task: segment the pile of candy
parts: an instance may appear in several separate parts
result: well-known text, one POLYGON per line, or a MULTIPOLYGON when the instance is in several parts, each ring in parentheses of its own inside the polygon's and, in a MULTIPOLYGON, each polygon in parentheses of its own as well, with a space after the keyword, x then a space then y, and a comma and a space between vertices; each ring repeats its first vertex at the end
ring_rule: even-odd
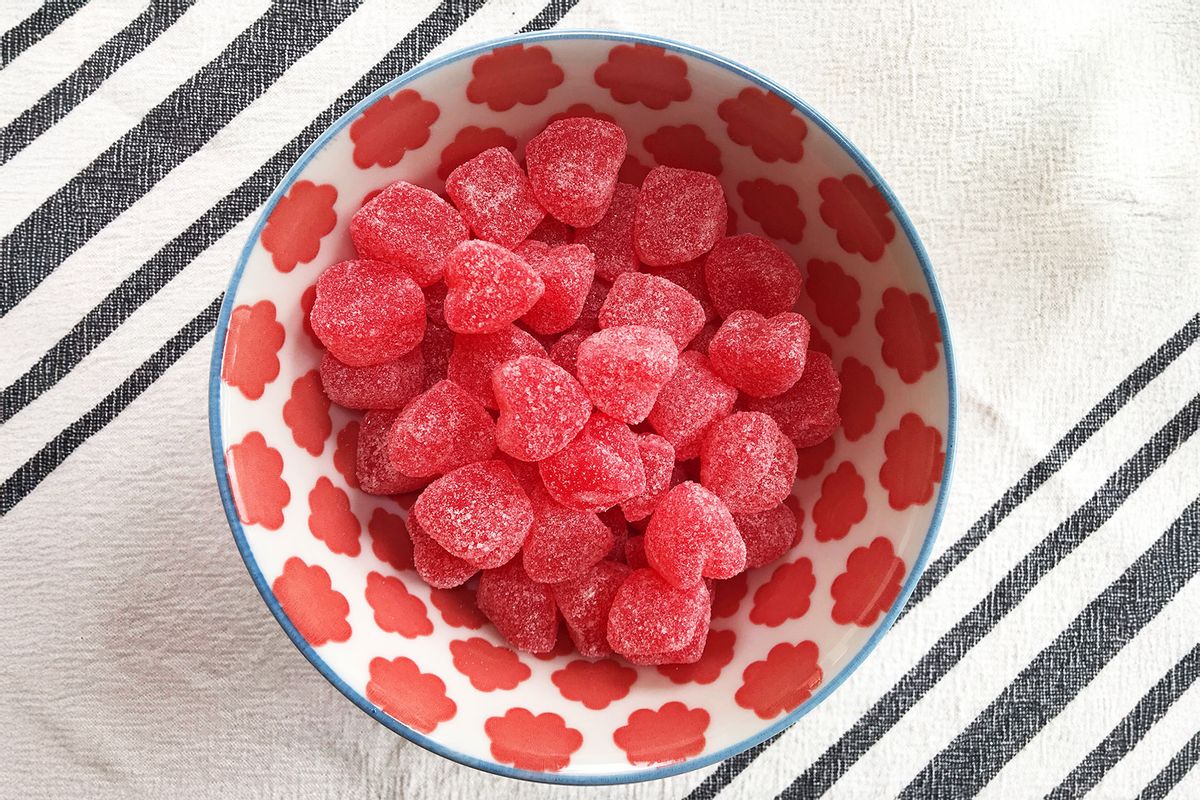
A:
POLYGON ((358 259, 332 265, 319 277, 310 325, 328 350, 321 366, 322 383, 333 403, 367 412, 360 428, 357 470, 362 490, 380 495, 420 491, 408 520, 416 571, 433 587, 451 588, 478 576, 477 605, 514 648, 541 654, 554 648, 562 619, 578 652, 592 658, 616 653, 635 664, 691 663, 701 656, 709 630, 714 582, 778 559, 792 546, 797 519, 785 504, 797 470, 797 448, 818 444, 837 428, 840 385, 828 356, 809 350, 810 324, 793 309, 802 279, 793 259, 769 241, 754 235, 726 236, 728 210, 721 184, 708 173, 665 167, 652 168, 640 188, 616 182, 626 151, 626 134, 614 124, 584 117, 556 121, 528 143, 524 170, 509 150, 493 147, 456 168, 446 181, 447 200, 424 188, 400 181, 384 189, 354 215, 350 229, 358 259))

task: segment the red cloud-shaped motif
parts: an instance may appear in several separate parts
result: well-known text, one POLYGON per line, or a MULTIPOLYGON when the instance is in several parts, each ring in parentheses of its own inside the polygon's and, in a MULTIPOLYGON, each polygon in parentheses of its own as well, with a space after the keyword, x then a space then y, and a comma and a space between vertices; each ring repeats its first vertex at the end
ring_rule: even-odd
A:
POLYGON ((942 435, 936 428, 926 425, 918 414, 908 413, 901 418, 899 426, 887 434, 884 441, 885 459, 879 474, 880 483, 889 492, 889 503, 893 509, 902 510, 913 505, 924 504, 932 498, 934 485, 940 481, 944 465, 945 454, 942 450, 942 435))
POLYGON ((291 430, 295 443, 315 456, 323 451, 325 442, 332 430, 332 423, 329 412, 330 400, 324 393, 319 372, 315 370, 311 370, 293 382, 290 399, 284 403, 282 414, 285 423, 291 430))
POLYGON ((636 157, 628 153, 618 173, 618 181, 640 187, 649 171, 650 167, 641 163, 636 157))
POLYGON ((744 181, 738 184, 738 192, 742 200, 745 213, 760 224, 767 236, 785 240, 792 243, 798 243, 802 240, 806 219, 799 207, 799 197, 796 191, 789 186, 771 182, 763 177, 752 181, 744 181))
POLYGON ((296 556, 285 561, 283 572, 272 584, 272 591, 286 614, 300 634, 310 645, 319 646, 331 641, 343 642, 349 639, 352 631, 347 619, 349 612, 349 605, 344 595, 332 588, 330 578, 326 570, 318 565, 310 566, 296 556))
POLYGON ((271 530, 278 530, 284 522, 283 509, 290 501, 290 490, 287 483, 282 479, 283 459, 277 450, 267 445, 262 434, 256 431, 249 434, 240 442, 229 447, 226 456, 230 488, 241 521, 246 524, 260 524, 271 530))
POLYGON ((328 184, 318 185, 303 179, 294 185, 287 195, 279 200, 269 216, 260 237, 263 247, 272 254, 272 261, 278 271, 289 273, 300 263, 308 263, 317 257, 322 238, 331 232, 336 224, 337 216, 333 209, 337 196, 337 188, 328 184))
POLYGON ((839 401, 838 412, 842 420, 842 427, 848 440, 855 441, 866 435, 873 429, 878 412, 883 408, 885 400, 884 392, 878 385, 871 369, 853 357, 849 357, 844 361, 840 374, 842 393, 839 401))
POLYGON ((800 558, 795 562, 783 564, 775 569, 770 579, 755 592, 754 605, 749 616, 752 622, 770 627, 777 627, 789 619, 800 619, 810 608, 810 597, 816 583, 811 561, 807 558, 800 558))
POLYGON ((810 327, 810 333, 809 350, 815 350, 831 357, 833 355, 831 346, 818 327, 814 325, 810 327))
POLYGON ((867 510, 865 494, 865 482, 850 461, 844 461, 822 483, 821 494, 813 508, 813 517, 816 539, 823 542, 842 539, 848 534, 852 526, 865 518, 867 510))
POLYGON ((305 333, 313 344, 318 348, 324 348, 323 344, 316 335, 311 325, 310 314, 316 298, 316 284, 314 283, 305 289, 301 296, 300 305, 302 313, 302 327, 305 333))
POLYGON ((354 144, 353 161, 360 168, 368 168, 374 165, 388 167, 396 165, 406 153, 424 146, 429 139, 431 126, 439 118, 440 110, 435 103, 423 99, 417 91, 407 89, 377 101, 365 110, 360 118, 351 125, 350 138, 354 144))
POLYGON ((729 579, 716 581, 712 610, 713 618, 732 617, 737 611, 748 590, 748 572, 743 572, 729 579))
POLYGON ((741 145, 751 147, 758 158, 769 163, 780 160, 796 163, 803 157, 803 141, 807 134, 807 125, 787 101, 770 92, 748 86, 735 97, 721 102, 718 107, 718 114, 727 124, 728 134, 733 141, 741 145))
POLYGON ((596 119, 616 124, 615 118, 608 114, 597 110, 585 103, 577 103, 573 104, 563 111, 554 114, 547 119, 546 126, 552 123, 563 119, 574 118, 589 118, 596 119))
POLYGON ((377 558, 399 571, 413 569, 414 565, 412 545, 403 518, 379 508, 375 508, 367 526, 372 543, 372 551, 377 558))
POLYGON ((649 709, 639 709, 631 714, 626 725, 617 729, 612 736, 615 742, 626 754, 628 761, 633 764, 667 763, 680 761, 700 753, 705 747, 705 733, 710 721, 710 714, 703 708, 690 709, 681 702, 667 702, 656 711, 649 709))
POLYGON ((701 658, 692 664, 672 664, 657 666, 658 671, 677 684, 692 682, 699 684, 710 684, 716 681, 724 667, 732 661, 736 636, 733 630, 710 630, 701 658))
MULTIPOLYGON (((821 472, 825 464, 832 455, 835 448, 835 442, 833 436, 818 444, 805 448, 797 449, 798 456, 797 479, 811 477, 821 472)), ((817 328, 812 328, 810 332, 815 333, 817 328)), ((810 337, 810 349, 812 341, 810 337)))
POLYGON ((369 666, 370 678, 367 687, 367 698, 395 719, 408 726, 423 733, 430 733, 441 723, 453 718, 457 711, 456 703, 446 695, 444 683, 437 675, 422 673, 413 661, 403 656, 390 660, 379 657, 372 659, 369 666))
POLYGON ((453 664, 457 670, 467 677, 474 688, 484 692, 512 689, 532 675, 530 668, 522 662, 514 651, 506 647, 493 645, 485 639, 476 637, 465 640, 455 640, 450 643, 453 664))
POLYGON ((564 698, 581 703, 589 709, 597 710, 605 708, 610 704, 627 696, 637 677, 637 671, 609 659, 596 661, 574 660, 552 674, 551 679, 564 698))
POLYGON ((823 673, 818 664, 818 647, 813 641, 803 641, 794 645, 786 643, 777 644, 769 651, 767 659, 751 663, 743 672, 743 683, 734 696, 739 706, 752 710, 762 719, 771 719, 782 713, 792 711, 809 698, 822 681, 823 673))
POLYGON ((814 303, 818 319, 840 336, 847 336, 860 318, 859 301, 862 292, 858 280, 847 274, 836 262, 810 259, 807 265, 808 275, 803 285, 814 303))
POLYGON ((321 476, 308 495, 310 511, 308 525, 311 533, 326 544, 332 552, 354 556, 358 555, 361 549, 359 540, 361 529, 359 521, 351 509, 349 498, 345 491, 337 487, 327 477, 321 476))
POLYGON ((566 726, 562 717, 553 713, 533 714, 525 708, 512 708, 502 717, 491 717, 485 721, 485 731, 491 741, 491 753, 499 762, 511 764, 520 769, 549 772, 564 769, 570 762, 571 755, 582 747, 583 736, 579 731, 566 726))
POLYGON ((832 621, 843 625, 854 624, 864 627, 871 626, 879 616, 887 611, 898 596, 906 569, 903 560, 895 555, 891 542, 883 537, 876 537, 869 546, 856 548, 847 559, 846 570, 832 582, 831 594, 835 602, 832 611, 832 621))
POLYGON ((549 50, 540 46, 527 47, 519 44, 497 49, 476 59, 472 68, 473 77, 465 91, 471 103, 486 104, 494 111, 505 111, 518 104, 537 105, 545 100, 550 90, 560 85, 564 78, 563 70, 554 62, 549 50))
POLYGON ((375 622, 384 631, 397 633, 406 638, 414 638, 431 634, 434 627, 428 617, 425 605, 420 599, 409 592, 403 581, 396 577, 383 575, 377 572, 371 572, 368 576, 365 596, 374 613, 375 622))
POLYGON ((226 342, 222 362, 222 378, 227 384, 237 387, 247 399, 256 400, 263 395, 265 385, 276 379, 280 371, 280 363, 277 355, 285 340, 285 329, 276 319, 276 309, 272 302, 264 300, 252 305, 239 305, 233 311, 229 319, 226 342))
POLYGON ((937 345, 941 340, 941 333, 935 316, 931 311, 928 299, 921 293, 907 293, 897 288, 889 288, 883 292, 883 303, 875 319, 876 328, 882 339, 882 358, 886 364, 896 370, 905 383, 915 383, 923 373, 935 369, 939 359, 937 345))
POLYGON ((459 131, 452 142, 442 151, 440 164, 437 171, 438 177, 445 181, 453 170, 486 150, 496 147, 504 147, 510 150, 516 150, 517 140, 498 127, 482 128, 475 126, 467 126, 459 131))
POLYGON ((861 175, 851 174, 841 179, 826 178, 819 183, 818 190, 821 197, 820 214, 823 221, 837 233, 838 244, 848 253, 858 253, 871 262, 878 261, 882 256, 885 246, 895 238, 895 225, 888 216, 890 208, 877 187, 871 186, 861 175))
POLYGON ((710 141, 699 126, 692 124, 687 124, 680 126, 664 126, 645 138, 643 145, 659 165, 701 171, 718 176, 722 170, 721 152, 717 146, 710 141))
POLYGON ((450 626, 471 629, 481 629, 487 620, 476 606, 476 590, 472 587, 464 585, 449 589, 432 588, 430 598, 432 603, 440 611, 445 622, 450 626))
POLYGON ((652 109, 659 110, 666 108, 671 102, 686 100, 691 96, 692 88, 687 78, 687 65, 683 59, 666 53, 662 48, 643 44, 617 45, 612 49, 606 62, 597 68, 594 78, 598 85, 609 90, 615 100, 623 104, 641 103, 652 109))
POLYGON ((333 460, 334 466, 351 488, 359 488, 356 469, 357 455, 357 447, 360 424, 358 420, 350 420, 337 435, 333 460))

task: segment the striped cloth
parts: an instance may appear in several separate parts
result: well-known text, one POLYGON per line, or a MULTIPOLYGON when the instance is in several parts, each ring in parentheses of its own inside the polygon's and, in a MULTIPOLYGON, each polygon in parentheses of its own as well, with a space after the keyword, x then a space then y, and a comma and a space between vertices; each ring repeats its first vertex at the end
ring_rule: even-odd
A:
POLYGON ((1200 203, 1200 19, 1191 3, 918 4, 913 0, 811 4, 608 0, 507 0, 92 2, 0 2, 0 500, 4 549, 0 564, 0 797, 280 797, 581 798, 940 797, 1200 797, 1200 577, 1200 203), (212 326, 233 260, 270 190, 316 135, 372 88, 430 57, 486 38, 557 25, 636 30, 693 42, 759 69, 809 99, 865 150, 903 200, 930 250, 949 309, 962 376, 958 471, 934 560, 893 632, 833 697, 775 740, 711 769, 641 786, 591 789, 521 785, 456 766, 393 736, 343 700, 285 641, 248 581, 226 529, 210 470, 204 402, 212 326))

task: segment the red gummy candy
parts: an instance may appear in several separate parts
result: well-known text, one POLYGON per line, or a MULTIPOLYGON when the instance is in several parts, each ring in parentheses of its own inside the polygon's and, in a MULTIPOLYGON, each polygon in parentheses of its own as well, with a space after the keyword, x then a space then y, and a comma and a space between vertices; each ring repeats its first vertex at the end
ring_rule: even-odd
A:
POLYGON ((399 180, 383 190, 355 213, 350 222, 350 233, 355 249, 361 257, 391 262, 408 272, 419 285, 428 287, 442 277, 442 262, 452 249, 469 238, 469 230, 458 211, 434 192, 399 180))
POLYGON ((560 335, 556 342, 549 348, 549 358, 555 363, 572 374, 576 373, 577 361, 577 354, 580 344, 592 334, 594 330, 583 328, 574 328, 560 335))
POLYGON ((492 569, 506 563, 517 554, 529 531, 533 517, 530 501, 506 464, 498 459, 465 465, 436 480, 417 498, 412 510, 422 529, 451 554, 483 569, 492 569))
POLYGON ((510 248, 526 238, 538 225, 545 215, 534 194, 529 180, 511 152, 506 147, 495 147, 482 152, 453 170, 446 180, 446 192, 476 237, 510 248))
POLYGON ((802 315, 790 312, 780 313, 768 319, 754 311, 740 310, 728 315, 711 342, 708 353, 713 370, 731 385, 754 397, 772 397, 783 393, 799 380, 804 371, 810 335, 810 325, 802 315))
POLYGON ((702 354, 688 351, 680 355, 677 370, 660 392, 655 405, 647 419, 654 430, 665 438, 675 447, 677 459, 688 460, 698 456, 703 438, 711 424, 731 413, 737 400, 737 390, 724 383, 710 368, 707 357, 702 354))
POLYGON ((682 647, 675 650, 660 653, 644 654, 634 654, 625 657, 630 663, 641 666, 656 666, 670 664, 693 664, 701 659, 706 644, 710 627, 711 617, 706 614, 697 624, 688 642, 682 647))
POLYGON ((575 230, 574 243, 585 245, 595 254, 595 273, 610 282, 623 272, 634 272, 638 270, 639 264, 633 245, 633 223, 639 189, 628 184, 618 183, 615 187, 611 202, 599 222, 592 226, 575 230))
POLYGON ((612 547, 613 533, 594 513, 568 508, 556 502, 546 492, 535 492, 530 498, 533 510, 533 523, 522 549, 522 562, 526 573, 532 580, 542 583, 556 583, 577 577, 604 558, 612 547))
POLYGON ((626 563, 633 569, 641 569, 650 566, 645 554, 645 535, 629 536, 626 541, 624 554, 626 563))
POLYGON ((602 280, 596 279, 589 291, 577 322, 577 327, 586 327, 594 330, 599 327, 598 316, 610 290, 610 285, 602 280))
POLYGON ((739 310, 752 310, 768 318, 791 310, 800 295, 802 277, 795 263, 790 256, 770 241, 752 234, 743 234, 722 239, 713 249, 705 263, 705 282, 719 315, 726 317, 739 310))
POLYGON ((552 216, 569 225, 582 227, 596 225, 603 216, 613 196, 617 176, 626 153, 626 136, 619 126, 605 121, 587 118, 569 118, 553 122, 529 142, 526 148, 526 160, 531 183, 541 205, 552 216))
POLYGON ((423 292, 426 302, 427 321, 431 324, 445 327, 444 304, 447 291, 447 287, 443 281, 439 281, 423 288, 423 292))
POLYGON ((624 562, 625 542, 629 535, 629 525, 619 507, 614 507, 597 514, 600 519, 609 529, 613 537, 613 544, 606 558, 624 562))
POLYGON ((652 569, 639 569, 632 572, 618 590, 610 608, 608 624, 608 641, 613 650, 627 657, 670 652, 687 646, 694 638, 696 629, 710 613, 711 605, 709 591, 702 581, 681 590, 671 585, 652 569))
POLYGON ((541 297, 521 319, 533 332, 544 335, 555 334, 566 330, 576 323, 592 285, 595 271, 595 259, 590 250, 582 245, 575 244, 551 248, 542 255, 528 260, 543 282, 544 292, 541 297))
POLYGON ((548 492, 561 503, 570 507, 590 511, 603 511, 624 500, 642 493, 646 490, 645 470, 642 463, 636 437, 625 425, 599 412, 595 412, 581 431, 563 450, 540 462, 539 471, 548 492))
POLYGON ((435 476, 447 473, 467 464, 488 459, 494 455, 496 447, 493 420, 478 401, 453 382, 444 379, 415 398, 400 412, 391 428, 388 441, 390 458, 395 466, 406 474, 417 476, 435 476))
POLYGON ((627 325, 607 328, 590 336, 579 345, 576 357, 576 371, 580 382, 597 408, 614 418, 630 424, 641 423, 650 412, 660 391, 676 370, 679 356, 674 340, 662 330, 639 325, 627 325))
POLYGON ((692 341, 689 346, 690 349, 709 356, 709 347, 719 328, 717 324, 710 322, 705 325, 692 341))
POLYGON ((722 500, 732 513, 749 514, 765 511, 780 503, 790 493, 796 474, 798 457, 795 446, 769 415, 757 412, 736 412, 713 424, 704 440, 701 453, 701 483, 722 500))
POLYGON ((340 362, 329 351, 324 354, 320 367, 321 382, 325 392, 331 401, 346 408, 359 409, 400 409, 414 398, 424 387, 425 373, 425 360, 422 348, 415 348, 394 361, 366 367, 353 367, 340 362))
POLYGON ((651 170, 642 184, 638 198, 633 233, 634 246, 639 259, 649 266, 662 266, 689 261, 707 253, 723 235, 727 226, 728 210, 721 183, 713 176, 699 171, 660 166, 651 170))
POLYGON ((316 297, 310 315, 311 326, 315 334, 334 356, 349 366, 362 367, 394 361, 417 346, 424 335, 426 324, 425 300, 419 286, 404 272, 393 265, 379 261, 351 260, 332 265, 323 272, 316 283, 316 297))
POLYGON ((500 412, 496 427, 496 441, 502 451, 515 458, 527 461, 540 461, 562 450, 583 428, 591 414, 591 403, 583 389, 572 375, 546 358, 525 356, 506 362, 494 370, 492 377, 493 389, 500 412))
POLYGON ((356 465, 356 474, 361 490, 369 494, 382 495, 401 494, 421 489, 429 483, 429 477, 416 477, 403 474, 392 464, 388 450, 388 434, 398 412, 392 411, 367 411, 360 424, 357 442, 356 465))
POLYGON ((407 526, 413 548, 413 564, 418 574, 426 583, 435 588, 446 589, 457 587, 464 583, 478 572, 478 568, 450 554, 422 530, 414 515, 410 515, 407 521, 407 526))
POLYGON ((428 389, 438 382, 447 378, 449 360, 454 346, 455 334, 447 328, 434 324, 429 324, 426 329, 426 333, 421 346, 425 368, 424 388, 428 389))
POLYGON ((529 234, 528 239, 542 242, 552 247, 571 243, 573 239, 573 232, 570 227, 551 216, 547 215, 537 227, 529 234))
POLYGON ((834 433, 842 422, 837 410, 841 392, 840 381, 829 356, 811 349, 807 354, 804 373, 794 385, 782 394, 771 398, 747 398, 742 402, 746 410, 765 413, 773 418, 783 432, 797 448, 806 448, 821 443, 834 433))
POLYGON ((550 586, 532 581, 524 572, 519 558, 498 568, 485 570, 480 576, 476 599, 479 609, 493 624, 510 645, 525 652, 540 653, 551 651, 555 647, 559 626, 559 617, 550 586))
MULTIPOLYGON (((645 553, 649 564, 672 585, 682 588, 701 583, 702 578, 724 579, 734 576, 745 568, 746 554, 745 545, 728 508, 717 495, 699 484, 690 481, 673 486, 660 501, 652 516, 645 535, 645 553)), ((671 650, 677 647, 663 647, 658 650, 671 650)))
POLYGON ((552 588, 554 599, 567 625, 569 634, 580 654, 589 658, 598 658, 612 654, 607 635, 609 615, 613 600, 621 586, 632 571, 627 565, 603 559, 572 579, 555 584, 552 588))
POLYGON ((782 503, 765 511, 752 514, 733 514, 734 520, 746 546, 746 568, 751 569, 763 566, 780 558, 791 548, 797 532, 797 521, 795 513, 786 505, 782 503))
POLYGON ((640 434, 638 438, 638 445, 646 475, 646 492, 621 502, 621 508, 626 520, 637 521, 649 517, 657 506, 662 497, 671 486, 675 465, 675 451, 671 444, 663 437, 653 434, 640 434))
POLYGON ((670 281, 683 288, 699 302, 704 312, 706 322, 714 322, 717 318, 716 309, 712 301, 705 283, 704 272, 704 266, 705 258, 699 258, 679 264, 655 269, 652 274, 670 281))
POLYGON ((678 349, 682 351, 703 326, 705 321, 704 312, 699 302, 680 286, 658 276, 641 273, 624 273, 615 280, 605 299, 598 316, 599 327, 603 329, 626 325, 642 325, 663 330, 675 340, 678 349))
POLYGON ((525 355, 546 357, 546 351, 530 333, 510 325, 494 333, 478 335, 456 335, 448 364, 448 377, 477 399, 487 408, 496 409, 497 405, 492 387, 491 376, 495 368, 508 361, 525 355))
POLYGON ((444 309, 447 326, 456 333, 477 334, 497 332, 526 313, 542 295, 544 287, 536 272, 521 258, 508 249, 489 242, 473 240, 461 244, 450 253, 445 262, 445 278, 448 289, 444 309))

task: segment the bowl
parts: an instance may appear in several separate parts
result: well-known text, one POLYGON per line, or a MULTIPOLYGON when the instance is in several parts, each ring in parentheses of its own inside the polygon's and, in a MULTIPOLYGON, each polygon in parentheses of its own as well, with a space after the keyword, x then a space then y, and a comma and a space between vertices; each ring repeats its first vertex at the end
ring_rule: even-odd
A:
POLYGON ((664 777, 718 762, 781 731, 829 697, 879 641, 911 592, 928 558, 945 500, 954 444, 954 375, 945 316, 927 255, 894 195, 859 151, 825 119, 786 89, 727 59, 686 45, 638 34, 566 31, 516 36, 466 49, 424 64, 373 92, 316 140, 275 190, 236 265, 217 324, 209 394, 211 437, 218 486, 237 546, 260 594, 291 640, 327 680, 381 724, 423 747, 472 767, 515 778, 573 784, 617 783, 664 777), (621 179, 637 183, 655 163, 701 169, 719 176, 732 210, 731 230, 768 236, 793 256, 806 278, 799 308, 813 323, 813 347, 830 353, 843 381, 842 427, 831 441, 802 451, 793 504, 802 532, 788 556, 719 587, 712 632, 701 662, 690 666, 636 668, 618 660, 589 660, 561 650, 544 658, 512 652, 473 606, 471 589, 432 591, 414 573, 403 521, 413 497, 374 497, 357 490, 352 468, 358 416, 327 403, 316 371, 322 350, 305 322, 316 278, 326 266, 352 256, 347 223, 364 198, 399 178, 440 190, 449 170, 481 150, 501 143, 521 152, 528 139, 561 114, 614 118, 629 134, 629 155, 621 179))

